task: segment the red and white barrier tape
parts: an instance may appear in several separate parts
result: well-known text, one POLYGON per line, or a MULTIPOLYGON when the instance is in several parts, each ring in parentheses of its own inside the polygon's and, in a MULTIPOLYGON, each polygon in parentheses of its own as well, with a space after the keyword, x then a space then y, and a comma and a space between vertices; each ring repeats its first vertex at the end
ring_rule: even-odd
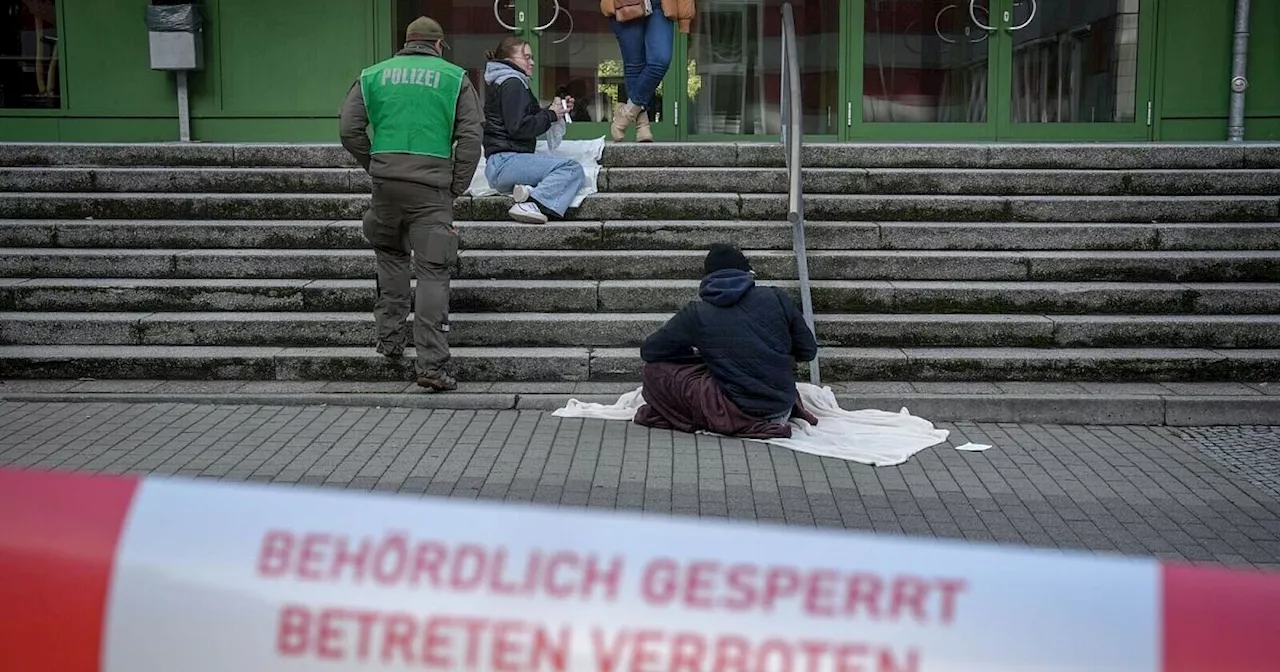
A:
POLYGON ((1216 672, 1280 670, 1280 574, 1161 564, 1154 560, 704 522, 446 500, 414 501, 399 497, 169 479, 142 479, 0 469, 0 671, 77 672, 376 670, 843 672, 910 672, 1047 670, 1216 672))

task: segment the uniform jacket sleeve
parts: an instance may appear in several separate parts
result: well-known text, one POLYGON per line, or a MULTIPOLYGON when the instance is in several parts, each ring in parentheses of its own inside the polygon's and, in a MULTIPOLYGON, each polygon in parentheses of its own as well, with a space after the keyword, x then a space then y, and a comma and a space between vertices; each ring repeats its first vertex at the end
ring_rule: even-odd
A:
POLYGON ((469 187, 478 165, 482 149, 483 123, 483 115, 477 94, 469 79, 465 77, 457 100, 453 138, 455 142, 451 191, 456 196, 463 194, 469 187))
POLYGON ((367 112, 359 80, 357 80, 350 89, 340 111, 339 126, 340 143, 367 172, 370 165, 371 143, 367 132, 368 122, 367 112))

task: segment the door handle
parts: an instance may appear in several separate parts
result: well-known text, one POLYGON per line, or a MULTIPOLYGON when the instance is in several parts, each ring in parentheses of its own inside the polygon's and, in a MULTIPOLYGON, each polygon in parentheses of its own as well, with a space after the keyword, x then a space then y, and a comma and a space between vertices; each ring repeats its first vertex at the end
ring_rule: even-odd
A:
MULTIPOLYGON (((1010 32, 1018 31, 1027 27, 1034 19, 1038 10, 1037 0, 1030 0, 1031 6, 1030 13, 1027 19, 1021 24, 1017 26, 1010 26, 1009 28, 1010 32)), ((1005 11, 1005 23, 1008 27, 1011 22, 1011 12, 1005 11)))
MULTIPOLYGON (((499 5, 502 0, 494 0, 493 7, 493 12, 495 19, 499 25, 508 30, 515 32, 519 30, 516 26, 509 25, 504 21, 502 19, 499 12, 499 5)), ((517 23, 523 23, 523 12, 519 12, 517 18, 517 23)))
MULTIPOLYGON (((935 17, 934 25, 936 34, 944 43, 951 44, 955 44, 959 41, 948 38, 941 32, 940 25, 940 19, 946 12, 957 8, 956 4, 949 4, 941 9, 935 17)), ((969 43, 979 43, 988 39, 989 34, 983 34, 980 39, 974 40, 970 38, 969 43)), ((966 25, 964 31, 966 37, 969 37, 970 29, 966 25)), ((984 12, 988 11, 984 8, 984 12)))
POLYGON ((989 32, 994 32, 997 28, 981 23, 976 16, 976 4, 977 0, 970 0, 969 5, 969 15, 974 24, 983 29, 989 32))
POLYGON ((559 44, 568 40, 571 36, 574 30, 575 26, 571 12, 567 11, 563 12, 569 21, 569 29, 565 36, 552 42, 554 44, 559 44))
POLYGON ((559 0, 553 0, 554 4, 554 11, 552 19, 545 24, 544 25, 533 28, 534 32, 540 33, 550 27, 558 18, 562 10, 559 0))

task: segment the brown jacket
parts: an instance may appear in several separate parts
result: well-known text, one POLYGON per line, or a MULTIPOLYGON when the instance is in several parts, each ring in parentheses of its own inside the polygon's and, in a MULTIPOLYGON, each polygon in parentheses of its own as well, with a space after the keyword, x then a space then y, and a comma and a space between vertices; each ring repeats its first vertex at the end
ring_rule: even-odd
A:
MULTIPOLYGON (((677 22, 680 32, 686 34, 690 32, 692 22, 696 16, 695 0, 661 0, 662 9, 665 15, 673 21, 677 22)), ((615 13, 614 0, 600 0, 600 8, 603 15, 613 17, 615 13)))
MULTIPOLYGON (((371 156, 371 143, 368 133, 369 119, 358 78, 349 91, 340 111, 340 137, 342 146, 375 178, 414 182, 437 188, 448 189, 456 196, 462 195, 469 187, 481 155, 483 117, 478 97, 469 78, 464 76, 456 107, 453 133, 454 151, 452 160, 404 153, 381 153, 371 156)), ((439 56, 438 52, 430 45, 419 43, 409 43, 396 55, 415 54, 439 56)))

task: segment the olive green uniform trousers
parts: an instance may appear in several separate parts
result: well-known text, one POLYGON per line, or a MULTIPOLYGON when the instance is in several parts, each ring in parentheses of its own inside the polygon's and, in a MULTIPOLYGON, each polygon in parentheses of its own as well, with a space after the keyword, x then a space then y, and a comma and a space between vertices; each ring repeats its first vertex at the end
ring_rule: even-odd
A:
POLYGON ((453 224, 453 196, 449 190, 406 181, 374 179, 372 193, 372 208, 364 215, 363 232, 375 251, 377 266, 377 298, 374 312, 378 345, 386 352, 402 351, 406 342, 406 320, 412 301, 414 310, 413 337, 418 376, 433 376, 444 371, 450 357, 448 341, 450 280, 458 255, 458 236, 453 224), (411 291, 410 278, 416 276, 416 291, 411 291))

